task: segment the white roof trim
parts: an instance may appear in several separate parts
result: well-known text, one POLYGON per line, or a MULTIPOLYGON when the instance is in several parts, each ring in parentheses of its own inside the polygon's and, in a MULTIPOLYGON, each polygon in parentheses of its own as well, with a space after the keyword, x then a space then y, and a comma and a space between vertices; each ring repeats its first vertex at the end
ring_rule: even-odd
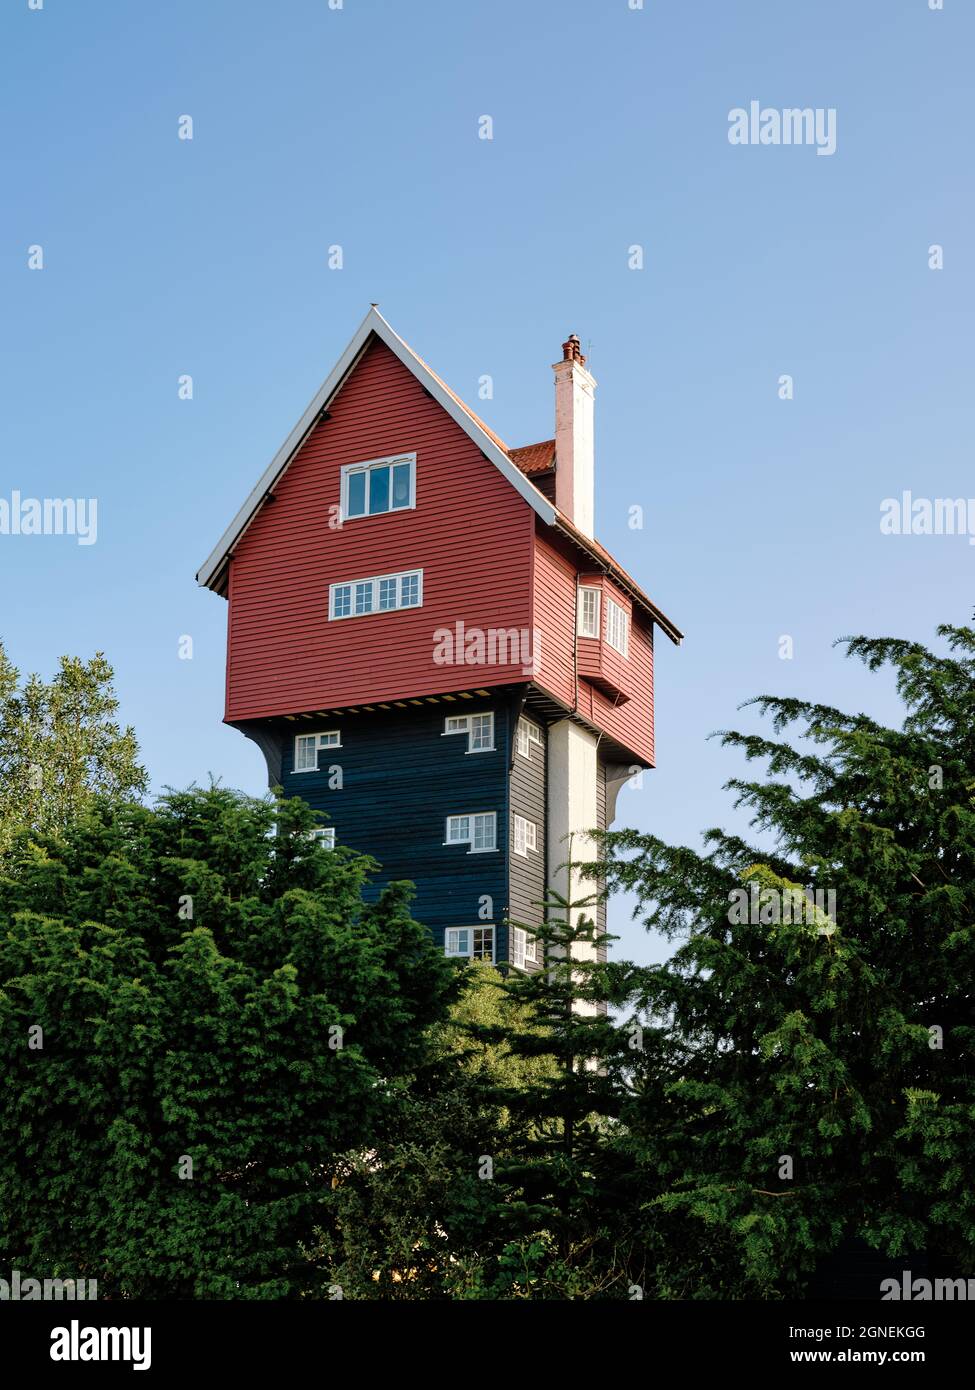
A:
POLYGON ((217 544, 197 574, 200 586, 210 586, 257 511, 263 499, 284 472, 319 416, 339 389, 373 333, 387 346, 547 524, 555 524, 556 510, 476 421, 445 388, 373 306, 365 317, 337 363, 217 544))

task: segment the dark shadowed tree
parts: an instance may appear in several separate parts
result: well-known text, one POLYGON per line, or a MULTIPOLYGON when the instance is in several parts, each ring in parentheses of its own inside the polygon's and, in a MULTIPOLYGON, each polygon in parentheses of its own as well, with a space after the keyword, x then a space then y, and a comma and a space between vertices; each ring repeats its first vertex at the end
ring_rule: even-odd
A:
POLYGON ((942 626, 948 654, 897 639, 848 638, 848 652, 872 670, 892 668, 906 712, 900 729, 802 699, 759 698, 758 709, 771 719, 772 737, 729 732, 723 742, 766 764, 767 776, 729 783, 773 848, 715 829, 707 834, 704 854, 631 831, 606 833, 609 885, 636 892, 644 923, 679 943, 671 960, 646 972, 642 1005, 648 1024, 635 1078, 636 1097, 621 1113, 622 1141, 645 1185, 639 1206, 657 1296, 773 1296, 799 1292, 819 1259, 853 1237, 898 1260, 920 1250, 959 1275, 969 1270, 975 1241, 975 1205, 970 1178, 975 1158, 975 807, 975 631, 942 626), (800 747, 781 736, 792 725, 803 735, 800 747))

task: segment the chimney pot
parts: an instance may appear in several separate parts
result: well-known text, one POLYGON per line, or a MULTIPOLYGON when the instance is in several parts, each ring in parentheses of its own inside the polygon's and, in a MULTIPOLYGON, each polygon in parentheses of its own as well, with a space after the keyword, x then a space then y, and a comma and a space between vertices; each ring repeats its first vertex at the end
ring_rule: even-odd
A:
POLYGON ((556 449, 555 506, 589 537, 593 537, 594 509, 594 460, 593 415, 595 382, 585 365, 586 361, 578 334, 571 334, 562 345, 563 359, 554 364, 556 405, 555 435, 556 449))
POLYGON ((577 361, 583 366, 586 361, 586 357, 582 354, 580 338, 577 334, 570 334, 567 340, 562 344, 563 356, 563 360, 570 361, 577 361))

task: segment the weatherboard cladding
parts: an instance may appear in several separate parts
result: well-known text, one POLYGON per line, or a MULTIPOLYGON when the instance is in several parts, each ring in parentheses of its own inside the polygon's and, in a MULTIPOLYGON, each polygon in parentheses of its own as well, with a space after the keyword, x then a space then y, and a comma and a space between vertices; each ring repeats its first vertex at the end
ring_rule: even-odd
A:
MULTIPOLYGON (((535 535, 534 574, 535 621, 542 631, 541 651, 536 677, 537 684, 570 709, 632 751, 638 761, 654 764, 653 707, 653 627, 632 605, 624 593, 604 578, 604 588, 630 614, 629 655, 625 663, 630 697, 625 703, 615 703, 574 670, 574 646, 576 638, 576 595, 579 570, 564 548, 541 534, 535 535)), ((584 572, 592 573, 590 564, 584 572)))
POLYGON ((543 740, 541 746, 530 741, 528 759, 516 751, 512 763, 510 785, 511 816, 510 841, 510 916, 513 922, 530 926, 539 924, 545 915, 541 905, 545 891, 546 839, 546 763, 547 749, 545 728, 536 723, 543 740), (526 857, 514 853, 514 817, 517 813, 536 826, 536 851, 529 850, 526 857))
POLYGON ((412 911, 417 920, 429 927, 440 946, 446 926, 471 926, 494 920, 498 960, 508 949, 499 925, 507 910, 509 716, 504 702, 466 701, 462 711, 455 706, 440 705, 287 724, 276 731, 281 744, 282 784, 285 796, 299 796, 329 817, 323 824, 335 826, 337 842, 374 857, 382 866, 366 896, 374 899, 384 882, 409 879, 417 886, 412 911), (497 852, 470 854, 466 845, 444 845, 447 816, 489 811, 497 812, 497 852), (465 734, 443 735, 447 714, 487 712, 495 713, 495 750, 468 754, 465 734), (319 751, 319 771, 294 773, 294 736, 339 729, 342 746, 319 751), (479 916, 483 894, 493 899, 494 917, 479 916), (330 768, 340 767, 342 787, 330 787, 330 768))
POLYGON ((534 512, 387 346, 374 338, 329 406, 330 418, 314 428, 237 545, 231 565, 226 719, 235 721, 525 680, 522 665, 445 665, 434 662, 434 631, 462 621, 467 629, 531 629, 531 554, 534 512), (416 454, 416 509, 351 520, 336 528, 327 524, 340 502, 341 467, 402 452, 416 454), (406 570, 423 569, 423 607, 336 621, 328 621, 329 584, 406 570))

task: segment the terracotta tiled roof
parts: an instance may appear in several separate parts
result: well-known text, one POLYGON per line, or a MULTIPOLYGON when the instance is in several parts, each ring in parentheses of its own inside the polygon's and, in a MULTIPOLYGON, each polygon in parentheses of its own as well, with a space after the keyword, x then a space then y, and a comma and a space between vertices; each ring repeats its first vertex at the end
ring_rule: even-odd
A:
POLYGON ((509 457, 522 472, 529 476, 533 474, 550 470, 555 464, 555 440, 551 439, 537 443, 508 450, 509 457))

